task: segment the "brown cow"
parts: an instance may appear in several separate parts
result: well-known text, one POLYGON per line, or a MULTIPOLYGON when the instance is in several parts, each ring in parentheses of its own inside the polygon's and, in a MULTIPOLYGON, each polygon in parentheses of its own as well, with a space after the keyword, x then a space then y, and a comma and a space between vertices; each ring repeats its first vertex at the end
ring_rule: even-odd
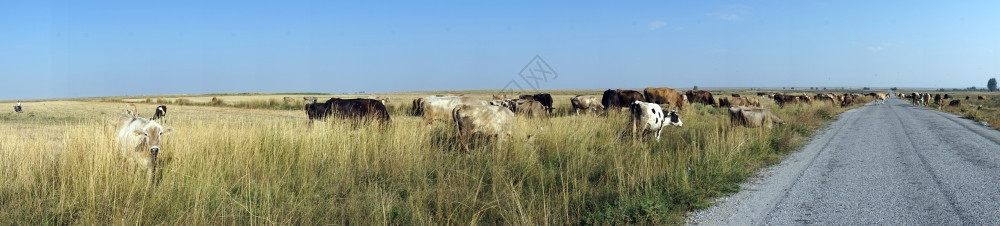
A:
POLYGON ((984 95, 979 95, 978 98, 978 100, 985 100, 986 98, 986 96, 984 95))
POLYGON ((705 105, 715 106, 717 105, 716 101, 710 92, 702 90, 690 90, 685 93, 690 103, 701 103, 705 105))
POLYGON ((719 106, 717 107, 724 107, 726 108, 731 107, 742 106, 746 106, 748 105, 745 100, 745 99, 737 97, 726 97, 724 96, 719 98, 718 102, 719 106))
POLYGON ((516 109, 515 113, 526 116, 530 118, 544 118, 548 117, 546 108, 541 102, 534 100, 519 100, 515 102, 516 109))
POLYGON ((756 97, 744 97, 745 103, 749 106, 761 107, 761 105, 759 99, 756 97))
POLYGON ((779 94, 775 94, 773 98, 774 98, 775 102, 782 108, 787 104, 795 104, 799 103, 800 99, 798 96, 784 95, 786 94, 777 93, 779 94))
POLYGON ((620 103, 625 105, 621 107, 626 107, 631 103, 635 102, 636 101, 644 101, 645 103, 645 98, 643 94, 640 92, 633 90, 623 90, 619 89, 617 90, 616 90, 620 99, 620 103))
POLYGON ((948 105, 951 106, 956 106, 954 107, 961 106, 961 100, 957 99, 953 99, 955 100, 951 100, 948 105))
POLYGON ((644 89, 644 91, 646 102, 658 104, 667 104, 668 106, 675 107, 683 111, 684 103, 681 93, 671 88, 661 88, 649 87, 644 89))
POLYGON ((731 97, 741 97, 740 94, 734 93, 733 94, 732 92, 731 97))
POLYGON ((139 117, 138 111, 136 105, 132 103, 130 103, 125 106, 125 112, 127 116, 132 117, 139 117))

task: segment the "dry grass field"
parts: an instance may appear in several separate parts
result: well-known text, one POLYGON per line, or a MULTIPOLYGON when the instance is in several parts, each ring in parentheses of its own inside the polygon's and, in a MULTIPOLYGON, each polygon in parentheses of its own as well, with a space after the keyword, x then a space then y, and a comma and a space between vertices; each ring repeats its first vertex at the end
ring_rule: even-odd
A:
MULTIPOLYGON (((459 153, 454 123, 440 122, 426 127, 420 118, 407 114, 411 100, 429 93, 389 94, 392 124, 385 130, 332 119, 309 127, 301 103, 283 103, 281 95, 219 96, 225 104, 210 105, 211 96, 187 97, 185 104, 176 104, 177 98, 159 97, 169 108, 166 125, 176 130, 165 136, 160 153, 161 183, 150 186, 144 172, 133 168, 117 155, 115 138, 120 125, 114 120, 123 110, 121 101, 136 102, 143 116, 150 117, 158 99, 145 104, 145 98, 87 99, 23 103, 26 113, 0 113, 0 222, 20 224, 173 224, 196 225, 265 224, 383 224, 406 225, 447 224, 681 224, 688 211, 706 207, 712 198, 731 193, 758 168, 771 164, 807 141, 811 133, 847 109, 824 104, 791 105, 779 110, 770 99, 761 102, 788 123, 771 129, 732 127, 724 110, 696 104, 680 112, 685 126, 664 128, 662 140, 637 142, 630 137, 626 114, 570 116, 569 98, 580 92, 600 97, 600 91, 553 91, 557 112, 549 119, 518 118, 515 136, 498 149, 486 141, 475 142, 469 154, 459 153)), ((463 91, 458 93, 489 99, 488 91, 463 91)), ((321 102, 332 95, 289 95, 301 102, 301 96, 321 96, 321 102)))

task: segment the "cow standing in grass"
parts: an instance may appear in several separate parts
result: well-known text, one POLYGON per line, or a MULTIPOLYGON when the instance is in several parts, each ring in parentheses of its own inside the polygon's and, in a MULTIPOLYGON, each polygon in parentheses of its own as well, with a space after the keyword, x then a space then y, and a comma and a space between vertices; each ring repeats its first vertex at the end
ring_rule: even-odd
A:
POLYGON ((683 125, 677 112, 673 110, 668 113, 664 113, 662 109, 658 104, 639 101, 634 101, 629 105, 632 130, 633 137, 641 141, 643 134, 647 131, 652 131, 655 135, 656 140, 659 141, 661 131, 664 126, 675 125, 679 127, 683 125))
POLYGON ((452 116, 456 124, 461 145, 461 149, 464 153, 468 153, 469 146, 468 144, 473 134, 479 134, 494 138, 497 147, 502 147, 503 140, 513 132, 515 120, 514 113, 507 108, 499 106, 483 105, 467 105, 463 104, 456 107, 452 110, 452 116))
POLYGON ((154 113, 154 116, 149 120, 160 120, 165 122, 165 117, 167 112, 167 108, 165 105, 161 105, 157 107, 154 113))
POLYGON ((163 136, 173 132, 173 127, 164 127, 155 121, 145 119, 140 117, 126 116, 124 118, 122 126, 117 137, 121 156, 133 165, 137 165, 141 169, 145 169, 149 180, 155 183, 158 181, 157 168, 157 157, 161 150, 160 147, 163 136))

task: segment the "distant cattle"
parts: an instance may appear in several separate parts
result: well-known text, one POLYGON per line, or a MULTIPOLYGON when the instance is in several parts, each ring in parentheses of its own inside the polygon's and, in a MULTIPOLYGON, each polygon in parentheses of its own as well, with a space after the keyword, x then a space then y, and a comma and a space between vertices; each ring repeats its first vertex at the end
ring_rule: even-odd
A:
POLYGON ((658 104, 666 104, 671 107, 683 110, 684 104, 684 100, 683 95, 679 92, 671 88, 661 88, 649 87, 644 89, 643 94, 644 92, 645 101, 648 102, 658 104))
POLYGON ((165 121, 165 117, 167 113, 167 108, 165 105, 161 105, 156 108, 153 117, 149 120, 154 120, 161 119, 165 121))
POLYGON ((380 102, 384 105, 388 104, 389 103, 389 99, 388 97, 378 96, 368 96, 368 97, 364 99, 367 99, 376 100, 380 102))
POLYGON ((819 93, 821 94, 816 94, 815 99, 816 101, 821 102, 826 102, 828 101, 832 105, 836 106, 837 100, 838 102, 836 95, 831 93, 819 93))
POLYGON ((286 102, 294 102, 294 98, 290 97, 283 97, 283 101, 286 102))
POLYGON ((730 121, 735 125, 742 125, 748 127, 763 127, 770 128, 776 124, 783 124, 782 120, 767 109, 766 108, 750 107, 733 107, 729 108, 730 121))
POLYGON ((841 107, 847 107, 854 103, 853 102, 855 97, 852 95, 848 93, 846 93, 841 96, 840 97, 840 101, 841 107))
POLYGON ((944 94, 943 97, 943 99, 950 99, 955 98, 950 94, 944 94))
POLYGON ((524 100, 534 100, 539 102, 544 108, 548 113, 551 113, 554 108, 553 107, 553 100, 550 94, 546 93, 542 93, 540 94, 526 95, 522 95, 518 98, 524 100))
POLYGON ((132 103, 130 103, 125 105, 125 114, 130 117, 139 117, 139 114, 136 105, 132 103))
POLYGON ((762 97, 766 95, 766 93, 764 92, 758 92, 756 93, 758 97, 762 97))
POLYGON ((117 139, 121 156, 131 163, 147 171, 147 175, 150 182, 157 183, 158 176, 156 171, 157 167, 157 157, 161 149, 162 137, 172 132, 174 128, 161 126, 158 122, 138 117, 127 116, 123 118, 121 127, 117 139))
POLYGON ((624 106, 621 102, 621 98, 616 90, 607 89, 609 90, 604 91, 601 102, 605 109, 603 110, 608 111, 609 109, 613 109, 617 110, 624 106))
POLYGON ((690 90, 685 93, 690 103, 701 103, 705 105, 717 106, 716 101, 711 93, 707 91, 701 90, 690 90))
POLYGON ((979 95, 978 98, 978 100, 985 100, 986 98, 987 97, 983 95, 979 95))
POLYGON ((646 131, 650 131, 654 133, 657 141, 659 141, 661 131, 664 126, 671 125, 682 126, 683 124, 676 110, 665 113, 658 104, 639 101, 635 101, 630 104, 630 116, 633 136, 637 139, 641 140, 643 135, 646 131))
POLYGON ((492 95, 493 100, 506 100, 507 98, 505 94, 500 94, 502 95, 492 95))
POLYGON ((779 93, 774 95, 774 100, 782 109, 785 105, 790 104, 796 104, 800 102, 805 102, 798 96, 787 95, 779 93))
POLYGON ((718 107, 723 107, 725 108, 737 106, 747 106, 743 98, 721 96, 723 97, 719 97, 718 103, 718 107))
POLYGON ((421 106, 421 114, 426 124, 430 124, 437 120, 451 120, 451 113, 454 108, 462 104, 469 105, 488 105, 488 102, 473 97, 457 96, 442 96, 436 95, 434 96, 429 96, 422 98, 420 106, 421 106))
POLYGON ((513 132, 515 121, 514 113, 508 109, 500 106, 480 105, 470 105, 462 104, 455 107, 452 111, 451 115, 456 124, 462 152, 468 153, 469 147, 469 141, 474 134, 481 134, 481 135, 494 138, 497 147, 502 147, 503 140, 513 132))
POLYGON ((943 98, 941 94, 935 94, 933 98, 934 98, 934 103, 939 106, 942 105, 943 105, 943 98))
POLYGON ((883 104, 884 104, 886 99, 888 99, 888 94, 879 92, 880 93, 874 93, 874 104, 878 105, 883 104))
POLYGON ((368 120, 379 122, 383 126, 387 125, 391 119, 384 104, 378 100, 366 99, 348 99, 332 98, 327 100, 320 109, 324 110, 319 118, 332 117, 357 121, 368 120))
POLYGON ((759 98, 755 97, 744 97, 745 103, 749 106, 761 107, 760 101, 759 98))
POLYGON ((309 102, 316 103, 318 99, 319 98, 312 96, 308 96, 310 97, 303 97, 303 100, 307 102, 309 102))
POLYGON ((961 100, 957 99, 953 99, 955 100, 951 100, 948 105, 951 106, 955 107, 960 106, 961 106, 961 100))
POLYGON ((931 93, 923 93, 922 95, 921 93, 921 98, 923 101, 923 106, 924 106, 928 105, 930 101, 931 101, 933 97, 929 94, 931 93))
POLYGON ((219 101, 220 100, 216 97, 212 97, 211 102, 211 103, 215 103, 219 101))
POLYGON ((733 94, 732 92, 731 97, 741 97, 740 94, 734 93, 733 94))
POLYGON ((581 109, 587 111, 591 111, 595 112, 604 110, 604 106, 598 101, 596 97, 592 96, 586 96, 578 95, 570 99, 574 109, 574 112, 578 115, 581 109))
POLYGON ((965 96, 965 100, 970 100, 970 96, 965 96))
POLYGON ((914 92, 910 94, 911 102, 911 104, 918 106, 923 106, 924 104, 925 99, 923 99, 921 94, 919 93, 914 92))

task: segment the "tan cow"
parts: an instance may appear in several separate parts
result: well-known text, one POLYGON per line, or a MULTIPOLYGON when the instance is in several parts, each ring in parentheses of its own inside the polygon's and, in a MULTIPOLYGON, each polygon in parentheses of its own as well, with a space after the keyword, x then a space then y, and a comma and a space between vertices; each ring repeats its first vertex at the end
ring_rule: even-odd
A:
POLYGON ((515 117, 513 112, 506 108, 500 106, 482 105, 469 105, 461 104, 454 108, 451 115, 456 124, 462 152, 468 153, 469 146, 468 144, 473 134, 480 134, 486 136, 495 138, 496 147, 502 147, 503 140, 510 136, 514 129, 515 123, 515 117))
POLYGON ((157 176, 156 172, 157 166, 157 157, 161 150, 160 146, 163 136, 173 132, 173 127, 163 127, 155 121, 150 121, 140 117, 130 117, 123 117, 123 123, 118 135, 118 140, 121 156, 133 165, 137 165, 142 169, 147 170, 147 175, 151 182, 157 182, 157 176))
POLYGON ((515 102, 516 105, 514 113, 521 115, 524 115, 530 118, 547 118, 548 112, 541 102, 534 100, 519 100, 515 102))
POLYGON ((594 112, 603 111, 605 107, 601 103, 596 97, 592 96, 587 96, 577 95, 570 100, 573 106, 575 114, 579 115, 581 109, 592 111, 594 112))
POLYGON ((671 107, 683 110, 684 104, 684 100, 683 95, 679 92, 671 88, 667 88, 663 87, 659 88, 653 87, 646 87, 643 92, 646 102, 658 104, 666 104, 671 107))
POLYGON ((719 97, 718 103, 720 108, 721 107, 727 108, 729 107, 742 106, 748 106, 744 98, 736 97, 731 97, 721 96, 723 97, 719 97))
POLYGON ((316 103, 318 99, 318 98, 314 96, 311 96, 307 97, 303 97, 303 100, 307 102, 316 103))
POLYGON ((139 117, 139 114, 136 105, 132 103, 128 103, 130 104, 126 104, 125 109, 125 114, 130 117, 139 117))
POLYGON ((291 97, 284 97, 283 100, 285 102, 292 102, 295 100, 291 97))
POLYGON ((426 124, 430 124, 437 120, 448 120, 452 118, 451 115, 452 110, 456 107, 463 104, 468 105, 488 105, 488 102, 472 97, 458 96, 440 96, 436 95, 434 96, 429 96, 422 98, 420 103, 421 111, 420 111, 426 124))
POLYGON ((780 125, 784 123, 781 119, 765 108, 753 107, 733 107, 729 108, 730 121, 735 125, 742 125, 748 127, 763 127, 770 128, 776 124, 780 125))
POLYGON ((979 95, 978 98, 978 100, 985 100, 986 98, 986 96, 984 95, 979 95))

